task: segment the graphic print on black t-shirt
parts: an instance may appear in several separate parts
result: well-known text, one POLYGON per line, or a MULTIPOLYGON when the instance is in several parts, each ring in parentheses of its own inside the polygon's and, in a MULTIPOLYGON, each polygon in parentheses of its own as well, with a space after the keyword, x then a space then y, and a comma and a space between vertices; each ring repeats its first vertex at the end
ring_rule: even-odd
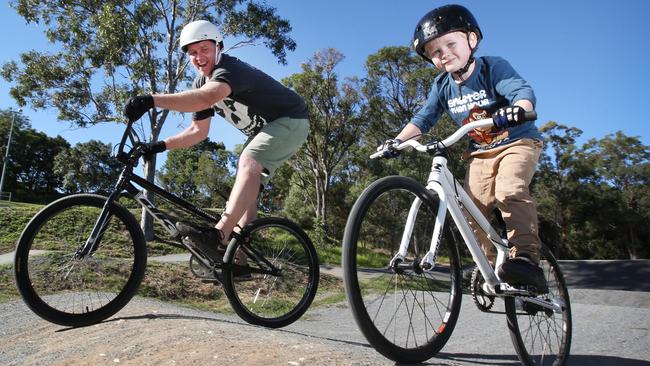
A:
POLYGON ((251 135, 259 131, 267 122, 264 118, 258 115, 250 115, 248 106, 228 98, 226 98, 213 106, 214 110, 221 116, 231 123, 237 128, 247 135, 251 135))
MULTIPOLYGON (((211 111, 203 111, 199 115, 195 114, 197 118, 205 118, 213 116, 210 112, 218 114, 246 135, 252 136, 259 132, 265 125, 281 117, 298 118, 308 118, 308 112, 307 107, 302 98, 293 91, 256 68, 224 53, 221 59, 214 69, 210 77, 211 81, 227 83, 231 89, 231 95, 212 105, 211 111)), ((205 76, 199 76, 195 79, 193 87, 197 89, 202 87, 207 81, 205 76)))

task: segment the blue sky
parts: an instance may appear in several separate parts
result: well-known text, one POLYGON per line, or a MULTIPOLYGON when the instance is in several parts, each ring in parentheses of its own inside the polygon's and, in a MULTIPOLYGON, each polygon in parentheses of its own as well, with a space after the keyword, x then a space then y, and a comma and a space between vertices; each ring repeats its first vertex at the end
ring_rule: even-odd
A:
MULTIPOLYGON (((647 103, 645 90, 650 83, 647 69, 650 64, 650 49, 647 38, 650 0, 625 0, 600 2, 588 1, 457 1, 472 11, 480 24, 484 37, 477 55, 493 55, 505 57, 533 87, 537 95, 538 127, 550 120, 584 130, 580 143, 592 138, 600 138, 620 130, 629 136, 640 136, 643 143, 650 144, 650 132, 648 115, 643 106, 647 103)), ((319 1, 289 0, 269 0, 268 4, 277 8, 279 15, 289 20, 293 28, 291 35, 298 45, 296 51, 288 54, 288 65, 279 65, 269 51, 260 46, 241 48, 230 52, 279 79, 300 71, 300 65, 320 50, 331 47, 339 50, 346 58, 337 70, 341 76, 363 76, 366 58, 385 46, 408 46, 416 23, 426 12, 443 3, 432 1, 337 0, 319 1)), ((19 59, 19 54, 32 49, 53 50, 41 30, 33 24, 28 25, 4 1, 0 8, 0 30, 3 35, 3 45, 0 49, 0 63, 19 59)), ((27 107, 23 112, 30 118, 33 127, 52 136, 61 135, 73 144, 94 139, 117 143, 122 129, 111 123, 84 129, 74 129, 66 122, 56 121, 56 111, 33 111, 27 107)), ((244 141, 244 137, 223 121, 213 120, 210 139, 224 142, 229 149, 244 141)), ((0 108, 17 107, 7 93, 10 85, 0 79, 0 108)), ((168 121, 162 137, 178 132, 189 119, 177 117, 168 121)))

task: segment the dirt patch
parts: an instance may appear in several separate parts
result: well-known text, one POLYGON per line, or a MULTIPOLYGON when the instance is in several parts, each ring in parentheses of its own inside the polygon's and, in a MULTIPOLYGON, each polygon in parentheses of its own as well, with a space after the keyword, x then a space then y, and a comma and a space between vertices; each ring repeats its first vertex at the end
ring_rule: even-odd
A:
POLYGON ((136 298, 115 317, 97 325, 80 328, 68 328, 49 323, 35 316, 19 300, 0 305, 2 328, 0 342, 0 365, 33 365, 37 364, 60 365, 74 364, 81 365, 114 365, 118 364, 137 365, 261 365, 364 365, 391 364, 366 346, 312 335, 301 329, 317 326, 315 322, 301 321, 302 325, 276 330, 248 325, 235 316, 199 311, 153 300, 136 298))

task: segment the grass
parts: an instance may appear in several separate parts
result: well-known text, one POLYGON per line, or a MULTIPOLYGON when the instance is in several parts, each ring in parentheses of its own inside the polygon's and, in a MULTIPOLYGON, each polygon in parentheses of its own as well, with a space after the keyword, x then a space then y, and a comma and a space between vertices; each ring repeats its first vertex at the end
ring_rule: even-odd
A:
POLYGON ((29 221, 43 206, 32 204, 10 202, 7 207, 0 207, 0 254, 13 251, 16 243, 22 231, 29 221))
MULTIPOLYGON (((221 286, 210 283, 204 283, 193 275, 185 263, 164 263, 152 261, 148 263, 146 273, 137 294, 139 296, 154 298, 160 300, 202 310, 224 313, 234 313, 221 286)), ((325 306, 343 301, 344 297, 342 280, 323 273, 320 278, 319 287, 313 306, 325 306)), ((99 275, 102 280, 98 280, 97 273, 92 272, 92 267, 84 272, 83 276, 86 280, 84 286, 95 281, 101 282, 102 289, 109 288, 116 284, 124 283, 125 268, 121 266, 114 266, 110 269, 106 268, 99 275)), ((12 265, 2 265, 0 269, 0 303, 12 300, 18 299, 19 295, 14 282, 12 265)), ((60 283, 52 283, 45 281, 35 281, 35 285, 39 287, 39 292, 48 293, 62 290, 60 283)), ((286 301, 279 299, 275 311, 282 312, 286 307, 286 301)), ((39 258, 45 259, 48 255, 39 258)))
POLYGON ((13 265, 0 265, 0 303, 15 299, 19 296, 18 291, 15 285, 13 274, 13 265))

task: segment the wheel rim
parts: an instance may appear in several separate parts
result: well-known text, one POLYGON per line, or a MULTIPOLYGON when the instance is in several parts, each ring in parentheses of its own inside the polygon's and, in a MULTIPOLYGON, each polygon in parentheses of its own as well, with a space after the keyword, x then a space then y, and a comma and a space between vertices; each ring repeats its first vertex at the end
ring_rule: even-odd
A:
POLYGON ((99 311, 115 300, 128 285, 132 275, 135 259, 133 240, 127 227, 118 218, 112 217, 103 235, 99 250, 94 255, 80 258, 75 254, 89 236, 95 221, 102 208, 89 205, 65 208, 56 212, 41 224, 31 240, 26 264, 27 272, 33 296, 55 312, 73 316, 86 314, 99 311))
POLYGON ((351 283, 346 285, 349 297, 354 297, 352 306, 361 329, 376 349, 393 348, 395 353, 403 353, 411 350, 423 359, 422 355, 435 353, 443 346, 454 327, 460 304, 455 269, 458 265, 450 266, 450 247, 442 244, 434 270, 428 271, 420 268, 420 262, 429 249, 435 216, 431 208, 425 204, 420 205, 408 252, 399 266, 391 265, 391 261, 399 246, 408 213, 416 196, 408 189, 386 189, 377 195, 365 209, 356 231, 357 236, 351 255, 353 263, 345 265, 357 270, 352 275, 351 283))

